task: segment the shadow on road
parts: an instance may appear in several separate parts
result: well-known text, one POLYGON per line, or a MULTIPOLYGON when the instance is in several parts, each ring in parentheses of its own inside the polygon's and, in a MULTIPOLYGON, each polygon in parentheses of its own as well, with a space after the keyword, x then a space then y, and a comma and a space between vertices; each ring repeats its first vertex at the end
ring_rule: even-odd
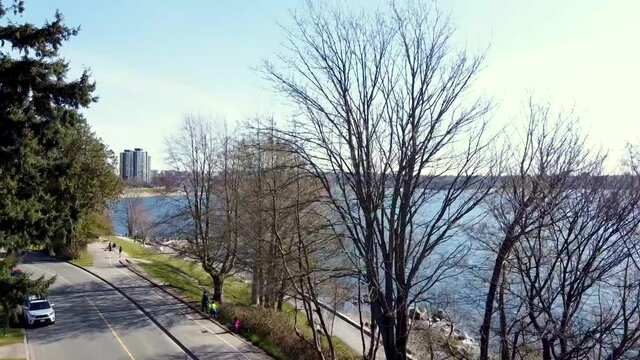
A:
MULTIPOLYGON (((240 353, 234 350, 224 350, 218 347, 208 346, 199 346, 190 348, 196 356, 201 360, 207 359, 226 360, 242 360, 260 358, 264 359, 264 354, 257 351, 253 352, 248 348, 238 349, 243 351, 244 356, 240 353)), ((178 357, 170 355, 162 356, 162 355, 154 358, 154 360, 174 360, 191 359, 182 357, 178 357)), ((226 347, 224 348, 228 349, 230 348, 226 347)))
POLYGON ((103 334, 110 331, 104 319, 115 329, 124 329, 132 331, 149 325, 149 320, 132 304, 113 289, 106 288, 104 284, 87 283, 79 284, 59 284, 50 290, 49 299, 54 305, 56 313, 56 323, 51 325, 29 329, 28 334, 30 339, 36 340, 40 343, 52 343, 71 338, 90 338, 98 334, 103 334))
POLYGON ((60 263, 65 261, 53 257, 48 255, 46 251, 42 250, 43 251, 30 251, 23 254, 20 262, 25 264, 46 263, 60 263))

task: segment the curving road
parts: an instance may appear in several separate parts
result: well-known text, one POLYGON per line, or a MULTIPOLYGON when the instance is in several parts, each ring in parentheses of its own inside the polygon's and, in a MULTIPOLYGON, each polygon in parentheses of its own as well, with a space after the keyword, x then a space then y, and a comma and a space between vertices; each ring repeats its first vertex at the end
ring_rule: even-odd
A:
POLYGON ((72 265, 35 254, 29 254, 21 267, 37 276, 43 274, 47 276, 57 275, 58 279, 51 289, 49 298, 56 308, 56 324, 27 330, 27 337, 31 360, 122 359, 130 360, 153 359, 163 360, 206 359, 236 359, 247 360, 270 359, 261 350, 213 323, 126 269, 118 268, 117 254, 104 251, 99 245, 93 244, 90 248, 94 256, 94 266, 88 268, 114 285, 143 308, 144 312, 124 296, 103 281, 72 265))
POLYGON ((57 280, 50 290, 49 299, 56 311, 56 324, 33 328, 26 330, 30 360, 79 360, 83 359, 102 360, 124 359, 128 360, 149 359, 171 359, 180 360, 189 359, 183 351, 133 304, 111 287, 93 276, 67 263, 56 261, 42 255, 29 253, 21 267, 35 276, 45 275, 49 277, 57 274, 57 280))

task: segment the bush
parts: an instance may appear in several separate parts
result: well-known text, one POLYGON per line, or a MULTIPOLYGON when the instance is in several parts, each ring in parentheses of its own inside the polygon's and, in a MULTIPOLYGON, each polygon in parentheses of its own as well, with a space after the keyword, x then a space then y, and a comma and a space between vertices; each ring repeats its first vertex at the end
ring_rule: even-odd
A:
POLYGON ((81 258, 86 251, 87 244, 92 241, 97 240, 100 236, 112 233, 112 226, 109 217, 104 212, 90 212, 80 219, 76 226, 74 236, 70 238, 63 229, 59 229, 56 233, 50 245, 46 246, 49 253, 62 260, 71 260, 81 258))
MULTIPOLYGON (((241 306, 222 304, 220 308, 220 321, 231 330, 234 316, 238 318, 241 324, 239 333, 264 349, 277 359, 318 359, 319 357, 311 345, 300 338, 296 332, 291 318, 284 313, 275 310, 258 307, 241 306), (269 344, 276 345, 270 349, 269 344)), ((356 353, 339 342, 334 341, 334 345, 337 359, 361 359, 356 353)), ((328 347, 325 340, 323 348, 328 355, 328 347)), ((310 340, 311 335, 299 330, 310 340)), ((304 324, 299 324, 300 329, 304 324)))
POLYGON ((260 341, 260 339, 267 339, 279 348, 281 354, 273 353, 267 349, 274 357, 282 359, 314 359, 318 358, 315 352, 311 346, 296 335, 294 327, 286 316, 282 313, 275 310, 256 307, 237 306, 226 304, 222 304, 220 308, 220 321, 224 323, 231 330, 233 318, 236 317, 241 321, 240 333, 251 340, 260 341), (256 339, 251 339, 251 334, 258 335, 256 339))
POLYGON ((52 244, 51 251, 56 258, 66 261, 76 259, 82 256, 83 253, 86 252, 87 244, 85 241, 73 241, 68 243, 59 242, 55 242, 52 244))
POLYGON ((113 233, 112 222, 109 216, 106 212, 98 212, 94 211, 87 214, 78 223, 76 231, 76 237, 88 239, 97 239, 101 236, 109 235, 113 233))

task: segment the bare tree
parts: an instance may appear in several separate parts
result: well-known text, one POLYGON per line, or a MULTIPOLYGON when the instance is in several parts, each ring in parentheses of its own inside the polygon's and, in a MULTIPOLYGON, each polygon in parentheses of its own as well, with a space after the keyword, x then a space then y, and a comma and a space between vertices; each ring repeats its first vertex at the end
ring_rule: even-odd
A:
POLYGON ((640 304, 638 296, 637 272, 629 268, 637 253, 640 203, 637 178, 632 176, 605 176, 603 169, 604 156, 588 147, 569 115, 552 119, 549 107, 530 103, 528 124, 521 144, 512 143, 507 146, 512 152, 505 157, 512 161, 498 191, 487 200, 496 230, 488 244, 495 254, 481 331, 481 360, 490 358, 492 315, 496 303, 499 316, 498 332, 501 359, 522 359, 535 356, 545 359, 601 359, 627 356, 631 348, 636 345, 640 323, 636 310, 640 304))
POLYGON ((344 269, 336 267, 340 247, 335 234, 327 219, 322 216, 320 196, 322 187, 318 181, 303 170, 304 164, 288 143, 278 141, 272 129, 261 129, 261 119, 255 119, 249 127, 256 132, 242 139, 238 151, 244 174, 240 199, 240 224, 238 229, 241 234, 242 248, 238 263, 252 274, 252 301, 255 305, 282 310, 284 302, 289 298, 302 305, 309 326, 313 329, 310 337, 308 331, 301 331, 296 316, 294 327, 299 338, 313 347, 320 358, 335 358, 335 350, 332 337, 332 325, 326 318, 321 298, 328 299, 326 288, 336 289, 336 283, 328 284, 341 273, 344 277, 344 269))
POLYGON ((242 255, 239 260, 240 265, 252 274, 251 304, 273 308, 276 302, 274 298, 279 296, 281 270, 277 267, 278 262, 274 262, 276 256, 271 238, 273 227, 269 225, 269 210, 270 203, 267 190, 265 168, 267 168, 266 159, 269 150, 264 151, 263 138, 259 128, 254 135, 248 136, 241 141, 241 145, 239 149, 240 157, 245 176, 243 183, 240 200, 240 206, 241 212, 239 230, 243 238, 242 255))
POLYGON ((351 266, 345 266, 345 259, 339 255, 342 250, 339 244, 338 237, 327 216, 325 207, 321 200, 322 187, 319 181, 303 170, 304 164, 296 153, 291 151, 286 144, 276 143, 272 136, 267 149, 270 154, 266 175, 267 197, 270 203, 267 208, 270 215, 269 222, 273 237, 273 243, 277 252, 277 258, 281 260, 281 272, 284 276, 283 280, 296 302, 302 304, 307 323, 312 328, 311 341, 295 326, 298 336, 312 346, 320 358, 336 359, 336 354, 333 338, 333 328, 323 302, 330 298, 330 290, 337 289, 340 278, 354 274, 351 266), (322 337, 324 337, 329 351, 325 354, 322 337))
MULTIPOLYGON (((574 130, 573 124, 569 121, 554 122, 550 119, 549 107, 536 105, 531 100, 529 104, 528 121, 521 143, 512 142, 507 145, 508 151, 505 158, 512 162, 505 165, 506 176, 501 179, 500 190, 496 195, 487 199, 492 216, 499 229, 496 234, 499 240, 489 245, 495 250, 495 257, 486 298, 483 321, 480 331, 481 359, 488 359, 489 353, 490 332, 496 297, 501 283, 500 278, 504 270, 505 264, 517 242, 527 234, 535 231, 546 224, 539 219, 550 220, 544 216, 559 205, 568 194, 566 190, 572 186, 571 181, 575 175, 590 171, 594 165, 589 158, 589 152, 585 149, 584 140, 574 130)), ((506 339, 502 337, 502 353, 505 357, 508 350, 505 346, 506 339)), ((501 331, 504 336, 505 324, 501 324, 501 331)), ((502 319, 504 307, 499 307, 502 319)))
POLYGON ((238 171, 234 140, 224 132, 216 133, 216 126, 209 120, 198 117, 187 116, 184 120, 180 132, 166 141, 169 163, 174 169, 185 174, 181 185, 186 198, 184 214, 187 219, 182 233, 189 245, 181 249, 185 254, 199 261, 202 267, 212 278, 213 290, 212 299, 220 303, 223 299, 223 287, 224 281, 234 268, 238 245, 237 217, 238 213, 238 190, 242 171, 238 171))
MULTIPOLYGON (((636 297, 627 295, 626 304, 612 297, 617 293, 637 293, 637 284, 630 283, 628 269, 631 253, 627 245, 637 231, 640 220, 639 216, 640 192, 634 189, 638 186, 636 179, 607 177, 594 173, 577 177, 568 197, 552 212, 548 213, 548 226, 540 226, 537 231, 525 236, 514 248, 514 272, 518 279, 518 285, 513 287, 513 294, 523 299, 526 305, 526 327, 538 341, 538 346, 543 359, 558 359, 593 358, 594 350, 608 356, 611 348, 627 337, 615 334, 624 311, 631 303, 635 309, 639 304, 636 297)), ((638 323, 631 325, 638 330, 638 323)))
POLYGON ((123 205, 121 209, 121 220, 126 225, 127 231, 127 236, 142 240, 143 245, 147 237, 151 224, 151 220, 146 210, 144 203, 144 199, 139 197, 127 197, 122 200, 123 205))
POLYGON ((266 64, 266 70, 276 87, 302 111, 291 131, 281 129, 277 134, 284 141, 288 141, 323 187, 324 200, 340 220, 333 226, 341 228, 350 257, 363 274, 372 318, 381 336, 387 359, 405 359, 409 332, 408 308, 418 300, 427 298, 429 290, 454 270, 466 249, 465 244, 451 242, 461 225, 474 219, 474 211, 491 189, 488 179, 478 174, 491 172, 484 159, 484 117, 489 105, 480 99, 474 99, 468 90, 480 66, 481 58, 453 51, 448 47, 452 31, 443 17, 423 5, 402 7, 392 2, 388 11, 373 14, 323 11, 309 3, 307 17, 294 17, 296 27, 288 32, 288 52, 281 57, 280 65, 266 64))

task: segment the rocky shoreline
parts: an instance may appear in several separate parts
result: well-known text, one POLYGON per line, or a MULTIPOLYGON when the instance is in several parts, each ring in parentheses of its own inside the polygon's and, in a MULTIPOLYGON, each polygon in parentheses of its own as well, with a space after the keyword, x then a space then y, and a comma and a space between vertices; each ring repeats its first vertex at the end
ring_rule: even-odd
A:
MULTIPOLYGON (((454 322, 441 310, 436 310, 429 314, 425 309, 410 309, 410 326, 411 328, 408 345, 410 358, 417 359, 444 360, 449 359, 471 360, 479 358, 479 343, 465 332, 456 327, 454 322)), ((356 321, 357 315, 350 314, 348 315, 356 321)), ((369 326, 369 319, 366 319, 365 326, 369 326)))
POLYGON ((479 345, 475 339, 456 327, 453 321, 445 315, 443 311, 437 310, 430 314, 425 310, 411 310, 412 319, 411 324, 411 330, 409 340, 409 348, 413 357, 420 359, 477 359, 479 355, 479 345))

